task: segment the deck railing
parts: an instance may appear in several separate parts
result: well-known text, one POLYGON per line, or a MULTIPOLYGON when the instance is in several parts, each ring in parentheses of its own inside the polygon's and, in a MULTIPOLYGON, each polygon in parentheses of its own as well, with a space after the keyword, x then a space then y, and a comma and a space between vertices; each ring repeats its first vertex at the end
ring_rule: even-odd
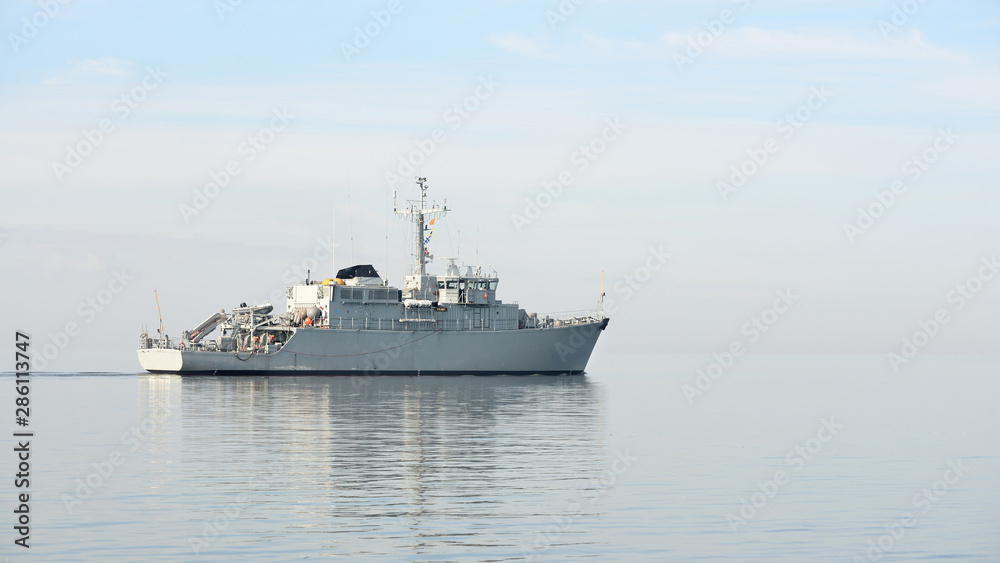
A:
POLYGON ((454 331, 459 330, 480 331, 514 330, 518 328, 517 319, 446 319, 440 320, 429 318, 384 319, 380 318, 370 319, 351 317, 336 317, 329 319, 328 325, 317 327, 339 330, 380 330, 384 331, 423 330, 441 330, 454 331))

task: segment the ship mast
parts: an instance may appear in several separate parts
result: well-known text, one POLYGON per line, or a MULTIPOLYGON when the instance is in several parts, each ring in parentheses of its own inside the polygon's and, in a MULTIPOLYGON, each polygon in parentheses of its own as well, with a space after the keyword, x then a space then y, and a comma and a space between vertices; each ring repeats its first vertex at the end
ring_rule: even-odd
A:
POLYGON ((419 200, 407 200, 408 207, 401 210, 396 207, 394 191, 394 212, 401 216, 408 216, 414 227, 414 275, 421 277, 426 276, 426 263, 434 257, 426 254, 426 245, 425 232, 427 228, 425 221, 444 217, 449 210, 446 205, 446 198, 441 207, 437 207, 435 202, 434 207, 426 208, 426 192, 428 188, 425 177, 417 177, 416 182, 420 190, 419 200))

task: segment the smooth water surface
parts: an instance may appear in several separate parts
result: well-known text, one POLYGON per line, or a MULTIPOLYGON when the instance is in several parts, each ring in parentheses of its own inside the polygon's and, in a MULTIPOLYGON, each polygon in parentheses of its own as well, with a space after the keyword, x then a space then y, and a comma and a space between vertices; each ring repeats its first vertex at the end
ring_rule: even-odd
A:
MULTIPOLYGON (((886 374, 883 358, 802 357, 747 358, 689 403, 683 392, 703 358, 659 358, 631 368, 613 361, 584 376, 551 377, 289 378, 176 377, 139 374, 35 376, 32 393, 32 528, 30 552, 14 545, 9 525, 2 553, 14 561, 286 560, 328 558, 395 561, 505 560, 674 561, 825 561, 1000 560, 1000 415, 997 359, 930 359, 905 374, 886 374)), ((0 494, 9 521, 15 495, 12 480, 3 478, 0 494)), ((0 461, 12 476, 16 461, 8 446, 0 461)), ((4 403, 14 382, 2 378, 4 403)))

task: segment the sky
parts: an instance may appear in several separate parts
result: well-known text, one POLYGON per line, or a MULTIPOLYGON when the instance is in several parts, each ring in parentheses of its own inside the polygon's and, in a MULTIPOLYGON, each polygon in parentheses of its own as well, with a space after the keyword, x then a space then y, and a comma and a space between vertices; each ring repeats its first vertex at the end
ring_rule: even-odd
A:
POLYGON ((284 286, 310 274, 321 279, 348 265, 370 263, 396 285, 407 269, 408 224, 393 215, 393 202, 415 197, 414 176, 427 176, 431 198, 453 209, 436 227, 430 253, 493 269, 501 276, 498 297, 539 313, 594 309, 604 284, 611 321, 594 354, 605 359, 693 353, 704 366, 737 343, 750 353, 883 355, 889 372, 902 373, 927 354, 996 354, 1000 326, 1000 229, 996 219, 1000 204, 1000 4, 992 1, 683 1, 321 2, 242 0, 156 1, 10 0, 0 4, 0 287, 3 333, 28 332, 46 371, 137 371, 135 348, 142 325, 157 325, 157 298, 167 332, 176 335, 223 307, 271 300, 283 307, 284 286))

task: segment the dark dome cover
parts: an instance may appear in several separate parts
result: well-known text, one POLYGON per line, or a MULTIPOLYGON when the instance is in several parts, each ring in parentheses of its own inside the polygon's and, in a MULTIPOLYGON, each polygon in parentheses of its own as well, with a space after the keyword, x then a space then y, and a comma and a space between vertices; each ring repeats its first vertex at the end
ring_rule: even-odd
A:
POLYGON ((371 264, 367 265, 357 265, 342 269, 337 273, 336 278, 344 279, 348 279, 364 277, 370 277, 381 278, 371 264))

